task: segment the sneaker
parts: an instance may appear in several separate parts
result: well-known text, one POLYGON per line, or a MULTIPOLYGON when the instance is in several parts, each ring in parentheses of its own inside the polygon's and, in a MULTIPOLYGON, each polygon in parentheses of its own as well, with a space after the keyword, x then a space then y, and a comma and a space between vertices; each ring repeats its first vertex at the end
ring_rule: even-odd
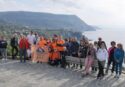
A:
POLYGON ((113 74, 115 73, 111 73, 111 76, 115 75, 113 74))
POLYGON ((120 75, 118 75, 117 77, 119 80, 120 76, 120 75))
POLYGON ((114 78, 119 78, 119 75, 117 73, 114 78))

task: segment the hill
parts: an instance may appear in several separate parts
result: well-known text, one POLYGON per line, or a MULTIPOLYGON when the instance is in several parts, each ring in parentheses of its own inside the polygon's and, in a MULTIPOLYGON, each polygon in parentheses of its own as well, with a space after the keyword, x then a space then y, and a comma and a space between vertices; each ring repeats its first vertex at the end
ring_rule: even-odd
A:
POLYGON ((31 28, 43 29, 54 30, 52 29, 56 30, 61 29, 66 30, 64 29, 75 31, 79 31, 81 32, 90 30, 94 30, 94 27, 90 26, 83 21, 78 17, 74 15, 68 15, 54 14, 48 13, 32 12, 16 11, 11 11, 9 12, 0 12, 0 19, 2 22, 3 23, 12 24, 22 26, 27 26, 31 28))

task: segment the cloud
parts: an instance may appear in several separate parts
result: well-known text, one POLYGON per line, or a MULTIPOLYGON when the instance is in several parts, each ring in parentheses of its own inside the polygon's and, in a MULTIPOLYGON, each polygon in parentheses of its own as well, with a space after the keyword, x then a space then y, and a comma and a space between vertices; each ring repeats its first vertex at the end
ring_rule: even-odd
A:
POLYGON ((27 11, 46 12, 56 13, 61 14, 74 14, 78 16, 83 19, 83 20, 89 24, 94 25, 112 26, 114 27, 115 26, 120 27, 118 26, 124 27, 125 19, 125 0, 29 0, 0 0, 0 11, 16 11, 20 10, 27 11))
POLYGON ((22 9, 26 10, 24 9, 29 8, 27 5, 20 3, 16 0, 0 0, 0 11, 11 11, 24 10, 22 9))

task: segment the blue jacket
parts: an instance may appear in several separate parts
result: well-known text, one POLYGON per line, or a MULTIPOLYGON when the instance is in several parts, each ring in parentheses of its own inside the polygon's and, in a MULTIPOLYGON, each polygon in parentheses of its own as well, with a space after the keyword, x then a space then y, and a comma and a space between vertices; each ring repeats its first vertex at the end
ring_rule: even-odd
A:
POLYGON ((118 48, 116 48, 114 54, 115 61, 119 62, 117 63, 122 63, 123 61, 124 55, 124 51, 118 48))
POLYGON ((70 47, 71 53, 72 53, 75 54, 73 53, 77 54, 79 49, 79 43, 77 42, 72 42, 70 47))

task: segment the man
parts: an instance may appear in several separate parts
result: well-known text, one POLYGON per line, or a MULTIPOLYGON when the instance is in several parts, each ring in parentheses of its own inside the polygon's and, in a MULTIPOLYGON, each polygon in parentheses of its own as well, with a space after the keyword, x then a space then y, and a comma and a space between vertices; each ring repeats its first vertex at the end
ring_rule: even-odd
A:
MULTIPOLYGON (((78 56, 81 58, 86 58, 89 46, 87 45, 89 45, 88 42, 89 41, 81 40, 80 43, 79 47, 78 56)), ((80 68, 82 68, 82 64, 80 64, 80 68)), ((80 63, 81 63, 81 62, 80 61, 80 63)))
POLYGON ((105 45, 106 50, 107 48, 107 47, 105 41, 104 42, 100 36, 98 39, 98 47, 100 48, 102 43, 104 43, 105 45))
POLYGON ((66 65, 65 54, 66 47, 64 46, 65 42, 62 38, 62 36, 58 36, 57 45, 58 51, 60 52, 61 60, 61 67, 64 68, 65 68, 66 65))
POLYGON ((30 60, 31 56, 31 49, 32 45, 36 44, 36 38, 32 30, 27 37, 28 42, 30 46, 28 50, 27 48, 28 57, 30 60))
POLYGON ((21 64, 23 61, 25 64, 26 60, 26 56, 28 47, 29 49, 29 44, 27 38, 23 35, 22 34, 19 42, 20 54, 20 60, 21 64), (24 57, 24 62, 22 58, 22 57, 24 57))
POLYGON ((12 59, 15 59, 17 57, 18 53, 18 40, 15 34, 14 34, 12 38, 11 39, 10 44, 12 48, 12 59))
POLYGON ((28 36, 27 34, 27 39, 30 45, 33 45, 35 42, 35 34, 34 36, 33 32, 32 30, 29 34, 28 36))
MULTIPOLYGON (((71 49, 71 56, 76 57, 78 57, 79 45, 78 40, 77 42, 77 38, 72 38, 72 41, 70 49, 71 49)), ((78 64, 73 64, 73 67, 71 68, 78 68, 78 64)))
POLYGON ((112 64, 112 70, 111 68, 112 75, 114 73, 115 65, 114 52, 116 48, 116 42, 112 41, 111 44, 111 46, 108 51, 109 55, 108 63, 106 71, 106 74, 108 74, 108 71, 111 64, 112 64))
POLYGON ((77 38, 73 38, 72 40, 71 49, 71 53, 73 57, 78 57, 79 45, 78 40, 77 42, 77 38))
POLYGON ((6 62, 7 58, 7 42, 3 36, 2 35, 0 42, 0 49, 2 57, 2 60, 5 60, 6 62))

